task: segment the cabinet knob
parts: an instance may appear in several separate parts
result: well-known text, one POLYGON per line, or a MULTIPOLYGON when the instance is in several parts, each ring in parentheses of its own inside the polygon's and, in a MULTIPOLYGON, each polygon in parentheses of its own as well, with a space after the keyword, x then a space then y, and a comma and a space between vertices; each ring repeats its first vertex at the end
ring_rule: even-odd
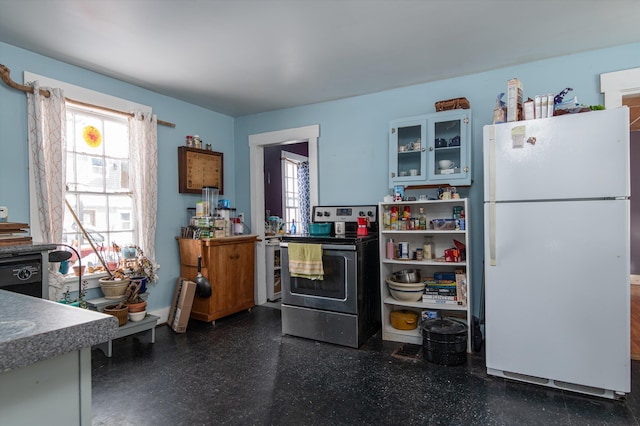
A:
POLYGON ((429 151, 434 151, 434 147, 429 147, 429 151))
POLYGON ((464 169, 463 169, 465 173, 469 172, 469 168, 468 167, 464 167, 464 169))

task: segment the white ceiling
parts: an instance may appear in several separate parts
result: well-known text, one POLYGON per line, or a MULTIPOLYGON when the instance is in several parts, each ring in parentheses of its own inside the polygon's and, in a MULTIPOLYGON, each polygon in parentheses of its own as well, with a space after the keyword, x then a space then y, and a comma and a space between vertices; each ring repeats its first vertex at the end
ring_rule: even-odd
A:
MULTIPOLYGON (((233 116, 243 115, 337 99, 484 71, 546 58, 640 41, 640 0, 212 0, 0 0, 0 41, 98 72, 181 100, 233 116)), ((11 75, 20 82, 22 76, 11 75)))

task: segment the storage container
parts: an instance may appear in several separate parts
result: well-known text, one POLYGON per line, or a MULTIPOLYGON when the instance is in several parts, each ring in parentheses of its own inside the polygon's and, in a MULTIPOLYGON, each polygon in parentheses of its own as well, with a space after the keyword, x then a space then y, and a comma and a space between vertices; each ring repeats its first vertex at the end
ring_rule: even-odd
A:
POLYGON ((455 230, 456 226, 456 220, 454 219, 434 219, 430 221, 432 228, 435 230, 455 230))
POLYGON ((448 365, 459 365, 466 362, 467 337, 468 329, 467 325, 459 321, 448 318, 441 318, 437 319, 431 319, 424 321, 422 326, 423 344, 423 355, 429 361, 437 364, 448 365))
POLYGON ((322 235, 330 235, 331 233, 331 223, 313 223, 309 224, 309 231, 310 235, 315 235, 313 236, 322 235))
POLYGON ((392 327, 401 330, 412 330, 417 328, 418 322, 418 313, 410 310, 399 310, 397 311, 392 311, 390 314, 390 319, 392 327))

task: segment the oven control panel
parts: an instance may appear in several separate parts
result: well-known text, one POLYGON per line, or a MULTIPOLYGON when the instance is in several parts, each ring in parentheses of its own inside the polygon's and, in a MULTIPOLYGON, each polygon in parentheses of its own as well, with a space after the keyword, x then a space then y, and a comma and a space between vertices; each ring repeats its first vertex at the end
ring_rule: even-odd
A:
POLYGON ((368 217, 369 222, 377 222, 377 205, 362 205, 358 206, 313 206, 313 222, 357 222, 358 217, 368 217))

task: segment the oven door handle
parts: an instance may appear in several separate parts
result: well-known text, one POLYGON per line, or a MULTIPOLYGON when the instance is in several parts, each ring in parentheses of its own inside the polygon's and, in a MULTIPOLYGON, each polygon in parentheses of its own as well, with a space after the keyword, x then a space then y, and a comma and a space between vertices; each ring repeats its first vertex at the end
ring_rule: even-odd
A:
MULTIPOLYGON (((322 249, 325 250, 337 250, 352 251, 356 251, 356 246, 354 245, 350 245, 328 244, 322 244, 322 249)), ((280 242, 280 247, 284 248, 288 248, 288 242, 280 242)))

